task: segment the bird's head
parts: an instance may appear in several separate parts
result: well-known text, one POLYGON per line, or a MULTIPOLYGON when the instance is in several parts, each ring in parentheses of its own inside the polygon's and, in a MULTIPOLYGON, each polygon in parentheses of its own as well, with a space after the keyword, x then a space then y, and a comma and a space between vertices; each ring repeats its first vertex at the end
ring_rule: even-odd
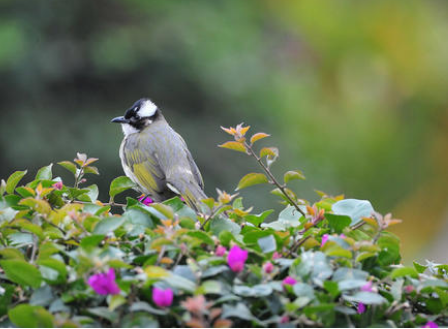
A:
POLYGON ((134 103, 130 108, 126 111, 124 116, 114 118, 111 122, 118 123, 122 125, 123 132, 125 136, 130 134, 139 132, 156 120, 160 114, 160 110, 153 102, 146 98, 142 98, 134 103))

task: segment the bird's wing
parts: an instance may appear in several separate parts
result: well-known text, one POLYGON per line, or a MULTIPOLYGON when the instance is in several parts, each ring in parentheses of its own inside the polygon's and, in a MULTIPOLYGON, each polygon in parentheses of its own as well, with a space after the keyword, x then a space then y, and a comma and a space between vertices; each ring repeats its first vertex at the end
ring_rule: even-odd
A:
POLYGON ((123 160, 127 166, 131 169, 133 175, 136 182, 142 189, 145 194, 147 192, 155 197, 165 189, 165 174, 161 168, 155 151, 152 147, 153 143, 148 143, 139 136, 141 134, 136 134, 135 138, 128 139, 124 145, 123 150, 123 160))
POLYGON ((186 153, 187 159, 191 168, 191 170, 196 181, 202 190, 204 189, 204 184, 202 176, 190 152, 188 149, 187 145, 183 138, 178 134, 176 133, 178 136, 183 145, 183 147, 186 153))

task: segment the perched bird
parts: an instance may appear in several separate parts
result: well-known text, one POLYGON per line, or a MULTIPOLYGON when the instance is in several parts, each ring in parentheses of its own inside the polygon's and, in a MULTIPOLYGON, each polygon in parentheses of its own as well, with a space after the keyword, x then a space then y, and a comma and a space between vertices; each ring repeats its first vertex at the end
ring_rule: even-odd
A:
POLYGON ((182 197, 189 206, 197 211, 201 209, 201 200, 207 198, 203 190, 204 184, 199 170, 183 138, 170 127, 159 108, 150 99, 144 98, 137 101, 126 111, 124 116, 113 118, 112 122, 121 124, 124 136, 119 153, 125 174, 137 185, 140 192, 150 197, 156 202, 160 202, 178 195, 182 197))

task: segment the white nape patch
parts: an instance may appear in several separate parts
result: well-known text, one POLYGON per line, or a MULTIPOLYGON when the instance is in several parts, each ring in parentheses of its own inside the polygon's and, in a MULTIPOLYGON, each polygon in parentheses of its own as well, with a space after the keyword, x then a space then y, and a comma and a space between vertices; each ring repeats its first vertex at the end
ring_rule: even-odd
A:
POLYGON ((149 117, 153 116, 156 112, 158 107, 151 101, 150 100, 146 100, 137 112, 140 117, 149 117))
POLYGON ((140 132, 135 128, 129 124, 125 123, 122 123, 121 125, 123 133, 125 137, 131 134, 132 134, 140 132))
POLYGON ((178 189, 175 188, 172 184, 168 183, 166 183, 168 188, 175 193, 179 195, 181 194, 178 189))

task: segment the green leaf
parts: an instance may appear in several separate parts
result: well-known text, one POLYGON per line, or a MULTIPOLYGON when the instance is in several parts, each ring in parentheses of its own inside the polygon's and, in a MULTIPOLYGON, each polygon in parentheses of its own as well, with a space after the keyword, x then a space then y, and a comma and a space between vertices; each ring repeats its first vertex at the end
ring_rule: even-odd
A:
POLYGON ((111 198, 113 198, 118 194, 135 187, 135 184, 126 176, 121 176, 114 179, 111 184, 109 194, 111 198))
POLYGON ((40 168, 36 175, 35 180, 51 180, 52 178, 52 168, 53 164, 50 164, 50 165, 40 168))
POLYGON ((99 171, 97 167, 93 166, 87 166, 83 168, 84 173, 88 174, 92 174, 99 175, 99 171))
POLYGON ((163 281, 170 285, 171 287, 179 289, 187 292, 192 293, 195 291, 196 287, 195 283, 181 276, 173 274, 172 274, 167 277, 163 278, 163 281))
POLYGON ((8 279, 20 285, 25 286, 30 286, 33 288, 38 288, 42 281, 42 277, 40 272, 37 268, 30 264, 24 261, 16 259, 10 260, 4 260, 0 261, 0 265, 3 269, 8 279))
POLYGON ((125 219, 124 217, 109 217, 103 219, 97 223, 92 233, 96 235, 102 235, 107 234, 115 230, 121 226, 124 223, 125 219))
POLYGON ((239 234, 241 230, 241 227, 227 218, 214 217, 210 222, 210 230, 215 236, 219 236, 221 232, 225 231, 229 231, 230 232, 234 235, 239 234))
POLYGON ((18 327, 27 328, 54 328, 53 320, 53 316, 41 306, 34 306, 27 304, 21 304, 10 310, 9 310, 8 314, 9 318, 14 325, 18 327))
POLYGON ((53 281, 56 283, 62 283, 66 281, 68 273, 67 269, 65 264, 60 261, 53 258, 44 258, 46 259, 42 259, 37 262, 41 267, 44 266, 53 270, 57 272, 58 274, 57 278, 51 280, 49 281, 53 281))
POLYGON ((78 196, 78 198, 80 201, 89 202, 94 202, 97 200, 99 193, 98 185, 94 184, 82 189, 84 190, 88 190, 82 194, 78 196))
POLYGON ((58 164, 69 171, 74 175, 76 175, 77 171, 77 168, 75 164, 69 161, 61 161, 63 162, 58 162, 58 164))
POLYGON ((12 174, 7 180, 6 185, 6 192, 9 194, 13 194, 15 189, 17 185, 24 176, 26 175, 27 171, 27 170, 23 171, 17 171, 12 174))
POLYGON ((246 148, 243 143, 235 141, 230 141, 228 142, 223 143, 225 144, 218 145, 218 147, 225 148, 233 150, 240 152, 246 153, 247 152, 246 148))
POLYGON ((105 236, 104 234, 99 234, 97 235, 93 235, 87 236, 81 240, 81 244, 80 242, 81 248, 82 248, 88 251, 91 250, 99 245, 103 240, 105 236))
MULTIPOLYGON (((296 210, 294 206, 288 205, 279 215, 279 220, 268 223, 262 223, 261 226, 263 228, 271 228, 279 231, 283 231, 292 227, 298 227, 302 225, 300 221, 302 214, 296 210)), ((301 207, 302 210, 306 211, 305 207, 301 207)))
POLYGON ((240 180, 236 189, 237 191, 247 187, 259 184, 269 183, 267 178, 264 174, 260 173, 250 173, 246 175, 240 180))
POLYGON ((200 240, 205 243, 209 245, 214 246, 214 242, 212 238, 206 233, 201 231, 191 231, 186 234, 187 235, 193 237, 200 240))
POLYGON ((284 175, 284 180, 285 184, 291 181, 292 180, 304 180, 305 178, 305 177, 302 172, 303 171, 297 170, 293 170, 295 171, 287 171, 284 175))
POLYGON ((397 277, 409 276, 413 278, 418 279, 418 273, 415 268, 409 267, 402 267, 394 269, 390 275, 392 279, 399 278, 397 277))
POLYGON ((337 282, 329 281, 325 281, 324 283, 324 287, 330 294, 333 298, 336 298, 340 293, 337 282))
POLYGON ((326 212, 325 217, 328 221, 329 227, 333 229, 338 234, 342 233, 343 229, 351 224, 352 220, 349 216, 342 215, 338 215, 327 213, 326 212))
POLYGON ((118 319, 118 313, 116 312, 110 311, 108 308, 104 307, 96 307, 94 308, 87 308, 86 311, 93 315, 106 319, 113 323, 114 322, 118 319))
POLYGON ((8 259, 25 260, 24 256, 18 249, 12 248, 6 248, 0 250, 0 256, 4 259, 8 259))
POLYGON ((368 305, 377 304, 381 304, 386 302, 386 299, 380 295, 376 293, 371 292, 367 292, 361 291, 362 292, 358 292, 352 296, 344 295, 343 296, 344 299, 351 302, 359 302, 368 305))
POLYGON ((426 272, 425 271, 428 267, 429 266, 425 266, 418 263, 414 261, 413 264, 416 271, 421 274, 422 273, 426 272))
POLYGON ((261 213, 256 215, 252 214, 246 215, 244 218, 246 221, 254 225, 254 226, 258 226, 265 221, 265 220, 270 214, 274 212, 274 210, 270 209, 271 210, 267 210, 261 213))
POLYGON ((275 251, 277 248, 276 241, 273 235, 268 235, 270 236, 263 237, 258 239, 258 242, 257 242, 261 249, 263 253, 269 253, 275 251))
POLYGON ((358 223, 362 220, 362 217, 369 217, 373 214, 374 210, 370 202, 366 200, 349 199, 345 199, 337 202, 332 205, 332 209, 335 215, 344 215, 349 216, 352 220, 351 225, 354 225, 358 223))

